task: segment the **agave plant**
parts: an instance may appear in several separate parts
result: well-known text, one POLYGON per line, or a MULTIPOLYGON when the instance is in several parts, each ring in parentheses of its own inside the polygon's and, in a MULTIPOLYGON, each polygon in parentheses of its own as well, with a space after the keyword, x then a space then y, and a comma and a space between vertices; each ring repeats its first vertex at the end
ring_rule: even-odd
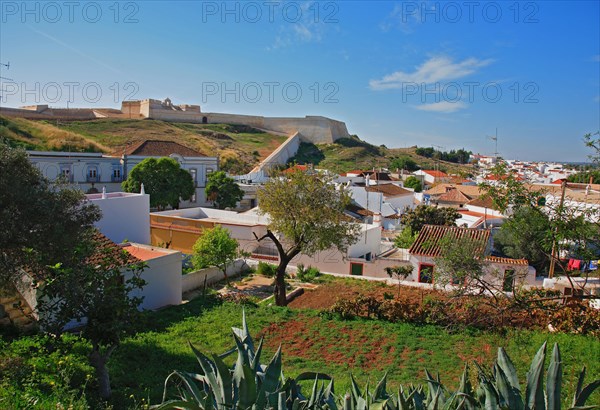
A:
POLYGON ((333 382, 331 377, 321 373, 307 372, 300 375, 295 379, 285 377, 282 371, 281 354, 281 345, 267 365, 260 364, 263 344, 262 337, 256 349, 249 331, 244 311, 241 329, 233 327, 232 333, 235 344, 234 348, 220 355, 213 354, 209 357, 199 351, 190 343, 191 348, 200 364, 201 372, 197 374, 179 371, 173 371, 165 380, 162 404, 151 407, 155 409, 204 409, 208 410, 243 409, 292 408, 296 409, 307 408, 316 408, 316 404, 334 403, 333 382), (314 387, 310 398, 303 397, 298 381, 314 380, 314 387), (166 401, 169 385, 175 385, 178 391, 178 398, 166 401), (237 351, 237 360, 231 369, 225 364, 224 358, 237 351), (329 380, 328 388, 316 389, 320 380, 329 380))
MULTIPOLYGON (((387 373, 371 391, 368 381, 362 391, 351 374, 351 391, 342 396, 335 396, 333 378, 322 373, 306 372, 294 379, 285 377, 282 371, 281 345, 267 365, 260 364, 263 342, 262 338, 256 349, 248 328, 244 312, 241 329, 231 328, 236 347, 221 355, 212 354, 209 358, 190 344, 202 370, 198 374, 176 371, 172 372, 165 381, 163 403, 151 408, 158 409, 193 409, 197 410, 246 409, 259 410, 266 409, 289 410, 368 410, 372 409, 399 410, 561 410, 562 364, 559 347, 555 343, 544 383, 544 367, 546 355, 546 342, 541 346, 531 363, 523 393, 514 364, 504 349, 499 347, 497 358, 491 370, 487 371, 476 363, 479 384, 475 389, 470 382, 469 369, 466 363, 457 391, 450 391, 443 386, 438 373, 435 377, 425 369, 426 387, 422 385, 401 386, 396 394, 390 394, 387 390, 387 373), (310 396, 303 396, 299 382, 313 380, 310 396), (232 368, 227 366, 222 359, 237 351, 238 357, 232 368), (178 398, 166 401, 169 385, 175 385, 178 391, 178 398)), ((600 379, 584 386, 585 366, 580 373, 570 410, 591 410, 600 406, 586 406, 586 401, 600 385, 600 379)))
MULTIPOLYGON (((347 408, 358 409, 369 408, 369 404, 381 403, 381 408, 392 410, 473 410, 477 409, 494 410, 561 410, 562 364, 559 347, 555 343, 547 373, 547 380, 544 386, 544 367, 546 352, 546 343, 544 343, 537 352, 528 371, 524 396, 520 385, 516 369, 509 356, 503 348, 498 349, 497 359, 490 375, 477 363, 479 384, 475 391, 471 385, 467 366, 465 365, 458 390, 450 392, 443 386, 438 375, 434 378, 426 369, 427 394, 424 396, 422 387, 416 388, 412 386, 406 391, 401 387, 396 397, 385 393, 385 376, 379 384, 373 396, 362 395, 363 400, 357 400, 361 393, 356 391, 354 379, 352 379, 353 400, 351 402, 353 406, 347 408), (362 406, 365 402, 367 407, 362 406)), ((596 380, 584 387, 585 366, 578 376, 578 382, 570 410, 579 410, 600 408, 596 405, 586 406, 586 402, 594 391, 600 386, 600 380, 596 380)))

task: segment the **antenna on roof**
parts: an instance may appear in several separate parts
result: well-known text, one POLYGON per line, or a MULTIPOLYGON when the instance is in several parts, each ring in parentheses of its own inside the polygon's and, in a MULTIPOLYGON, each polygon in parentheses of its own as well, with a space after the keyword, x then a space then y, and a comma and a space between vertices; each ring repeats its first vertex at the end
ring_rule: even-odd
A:
POLYGON ((495 135, 493 136, 486 136, 486 137, 495 142, 495 147, 494 156, 496 159, 497 161, 498 155, 498 135, 497 128, 496 126, 495 135))

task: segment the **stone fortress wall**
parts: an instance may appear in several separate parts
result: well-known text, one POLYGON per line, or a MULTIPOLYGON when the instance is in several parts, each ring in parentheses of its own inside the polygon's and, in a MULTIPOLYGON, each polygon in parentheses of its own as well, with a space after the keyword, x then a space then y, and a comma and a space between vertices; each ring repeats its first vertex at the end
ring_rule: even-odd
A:
POLYGON ((151 99, 137 101, 123 101, 121 112, 125 115, 134 118, 139 117, 176 122, 241 124, 268 131, 276 132, 291 136, 297 132, 301 134, 304 140, 315 143, 331 143, 340 138, 349 137, 347 127, 343 122, 320 116, 307 116, 303 118, 295 117, 269 117, 221 113, 203 113, 198 105, 173 105, 169 99, 163 101, 151 99))
POLYGON ((36 120, 42 119, 51 120, 91 120, 101 118, 141 119, 153 119, 174 122, 207 123, 224 123, 245 125, 271 132, 284 134, 290 136, 300 132, 303 141, 315 143, 331 143, 340 138, 350 137, 345 123, 340 121, 320 116, 290 117, 270 117, 221 113, 203 113, 200 106, 187 104, 175 105, 168 98, 163 101, 151 99, 128 101, 123 101, 121 110, 109 108, 53 108, 43 104, 16 108, 0 107, 0 115, 18 117, 36 120))

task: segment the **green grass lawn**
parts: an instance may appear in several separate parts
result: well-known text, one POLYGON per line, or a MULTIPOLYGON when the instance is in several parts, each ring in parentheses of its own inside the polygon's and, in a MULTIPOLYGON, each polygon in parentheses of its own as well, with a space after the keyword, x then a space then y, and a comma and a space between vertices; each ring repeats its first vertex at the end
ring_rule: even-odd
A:
MULTIPOLYGON (((504 346, 518 368, 523 381, 532 358, 543 342, 559 343, 563 356, 565 386, 563 396, 571 395, 574 389, 575 375, 584 363, 588 368, 588 381, 600 377, 600 341, 590 337, 527 331, 514 331, 506 334, 472 331, 449 332, 436 326, 419 326, 368 320, 344 321, 322 317, 313 311, 262 306, 246 308, 250 330, 256 339, 258 334, 265 334, 266 354, 262 362, 267 362, 281 342, 283 347, 284 372, 293 377, 304 371, 320 371, 334 376, 338 393, 348 390, 350 372, 363 384, 369 379, 374 382, 388 371, 391 387, 397 387, 399 383, 420 383, 424 378, 424 368, 440 373, 443 382, 449 387, 456 387, 466 361, 492 365, 498 346, 504 346)), ((199 367, 188 345, 188 341, 204 352, 222 353, 232 347, 231 326, 241 326, 242 307, 231 303, 211 306, 198 299, 186 305, 150 314, 153 329, 127 339, 115 354, 111 366, 117 397, 147 397, 154 403, 160 400, 164 378, 173 370, 197 371, 199 367)))
MULTIPOLYGON (((245 306, 250 332, 258 340, 260 334, 266 337, 262 363, 268 361, 281 342, 283 347, 284 373, 293 377, 304 371, 319 371, 335 376, 337 394, 348 390, 350 372, 363 384, 369 379, 374 383, 387 371, 390 388, 395 389, 399 383, 421 383, 424 376, 424 368, 440 373, 442 381, 450 388, 456 387, 465 362, 477 361, 486 365, 492 364, 498 346, 505 347, 518 369, 523 382, 530 362, 540 345, 545 341, 560 344, 563 358, 564 376, 563 401, 569 401, 574 389, 575 375, 584 363, 588 368, 587 382, 600 377, 600 341, 593 338, 575 335, 552 334, 536 331, 485 332, 465 330, 451 332, 436 326, 418 326, 410 324, 396 324, 372 320, 345 321, 320 315, 316 311, 262 306, 245 306)), ((115 352, 110 362, 113 390, 112 406, 116 409, 133 408, 140 405, 142 399, 155 403, 161 401, 164 378, 174 369, 193 372, 198 371, 199 367, 189 347, 188 341, 204 352, 222 353, 232 347, 231 326, 241 326, 242 306, 231 303, 219 303, 212 297, 196 299, 187 304, 146 314, 142 331, 126 339, 115 352)), ((80 342, 75 345, 74 361, 79 363, 79 373, 90 373, 90 368, 85 364, 84 344, 80 342)), ((20 341, 18 347, 3 348, 4 354, 19 354, 33 361, 38 353, 21 345, 26 342, 20 341)), ((60 399, 60 395, 49 388, 48 405, 39 408, 57 408, 51 404, 60 399)), ((58 370, 45 363, 48 380, 60 376, 58 370)), ((87 388, 87 400, 93 406, 92 392, 93 382, 87 388)), ((20 395, 19 387, 13 387, 9 400, 20 395)), ((587 404, 600 402, 600 396, 598 392, 587 404)), ((0 365, 0 391, 2 387, 2 369, 0 365)), ((0 392, 0 409, 3 402, 0 392)))

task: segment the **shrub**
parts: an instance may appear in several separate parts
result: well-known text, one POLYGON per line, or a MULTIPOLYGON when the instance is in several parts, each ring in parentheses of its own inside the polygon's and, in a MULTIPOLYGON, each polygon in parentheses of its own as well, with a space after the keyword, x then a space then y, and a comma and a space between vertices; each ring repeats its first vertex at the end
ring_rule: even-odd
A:
POLYGON ((274 277, 276 273, 277 266, 267 263, 263 262, 259 262, 256 269, 256 273, 267 277, 274 277))
POLYGON ((306 269, 303 264, 299 264, 297 267, 296 277, 303 282, 313 282, 317 277, 321 275, 320 271, 317 268, 310 266, 306 269))

